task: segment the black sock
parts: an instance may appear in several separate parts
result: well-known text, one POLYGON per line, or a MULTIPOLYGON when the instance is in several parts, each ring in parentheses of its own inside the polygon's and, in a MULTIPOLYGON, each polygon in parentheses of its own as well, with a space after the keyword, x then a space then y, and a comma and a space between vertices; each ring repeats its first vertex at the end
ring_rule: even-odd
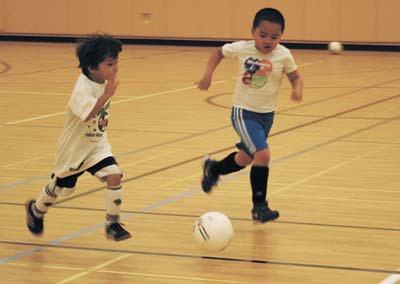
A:
POLYGON ((251 168, 250 175, 250 179, 252 190, 252 198, 253 204, 257 203, 261 203, 266 201, 267 191, 267 187, 269 172, 269 167, 267 166, 252 166, 251 168))
POLYGON ((246 167, 238 165, 235 161, 234 158, 237 153, 238 152, 235 152, 231 153, 222 160, 215 163, 212 169, 215 174, 218 175, 224 175, 239 171, 245 168, 246 167))

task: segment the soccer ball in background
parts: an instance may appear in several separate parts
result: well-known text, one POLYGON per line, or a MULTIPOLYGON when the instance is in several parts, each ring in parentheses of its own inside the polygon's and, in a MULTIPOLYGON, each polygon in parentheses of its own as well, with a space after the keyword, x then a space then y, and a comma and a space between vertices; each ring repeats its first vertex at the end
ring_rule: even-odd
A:
POLYGON ((339 54, 341 53, 343 49, 343 45, 339 42, 335 41, 334 42, 330 42, 328 45, 328 49, 330 53, 335 54, 339 54))

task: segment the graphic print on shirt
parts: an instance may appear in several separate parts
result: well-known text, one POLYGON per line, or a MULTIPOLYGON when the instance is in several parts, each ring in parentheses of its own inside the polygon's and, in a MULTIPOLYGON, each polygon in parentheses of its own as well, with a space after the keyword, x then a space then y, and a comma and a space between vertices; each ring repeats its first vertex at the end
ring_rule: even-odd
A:
POLYGON ((245 72, 243 75, 242 80, 243 84, 247 85, 250 87, 257 88, 257 89, 262 87, 267 83, 268 75, 272 72, 273 66, 271 62, 266 59, 258 60, 260 59, 250 57, 245 60, 244 64, 245 72))
POLYGON ((91 142, 96 142, 103 136, 105 131, 108 124, 108 116, 109 112, 110 102, 108 102, 93 119, 88 122, 88 129, 85 135, 87 137, 89 137, 91 142))

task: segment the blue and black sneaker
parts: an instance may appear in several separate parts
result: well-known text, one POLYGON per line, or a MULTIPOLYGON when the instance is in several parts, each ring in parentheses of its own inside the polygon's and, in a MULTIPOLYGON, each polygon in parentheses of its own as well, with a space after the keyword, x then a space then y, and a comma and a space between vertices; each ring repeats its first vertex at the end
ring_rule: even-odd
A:
POLYGON ((121 226, 122 224, 118 222, 116 222, 105 226, 105 230, 106 238, 110 240, 119 241, 120 241, 131 238, 131 234, 127 231, 121 226))
POLYGON ((253 222, 258 223, 263 223, 277 219, 279 216, 279 212, 275 210, 271 210, 268 206, 268 202, 261 202, 263 203, 258 203, 254 204, 252 211, 252 216, 253 222))
POLYGON ((202 188, 205 193, 210 193, 213 187, 217 185, 219 181, 219 176, 214 173, 213 173, 212 169, 213 165, 217 162, 215 160, 211 160, 209 156, 205 156, 207 157, 204 157, 202 166, 203 170, 203 175, 201 183, 202 188))
POLYGON ((28 200, 25 204, 26 216, 26 224, 31 233, 37 236, 39 236, 43 234, 44 227, 43 224, 43 218, 36 217, 34 214, 33 210, 33 206, 35 203, 35 199, 30 199, 32 200, 28 200))

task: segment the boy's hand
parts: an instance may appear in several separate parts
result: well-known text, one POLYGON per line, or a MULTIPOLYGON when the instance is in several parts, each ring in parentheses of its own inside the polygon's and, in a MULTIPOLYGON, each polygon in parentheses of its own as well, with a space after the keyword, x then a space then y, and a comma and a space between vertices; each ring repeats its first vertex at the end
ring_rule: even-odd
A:
POLYGON ((118 78, 115 76, 111 76, 107 81, 107 82, 105 86, 105 94, 110 97, 113 96, 118 86, 119 82, 118 78))
POLYGON ((207 77, 203 77, 200 81, 196 82, 197 86, 198 89, 201 90, 208 90, 209 86, 210 88, 211 82, 211 78, 207 77))
POLYGON ((295 90, 292 90, 291 96, 291 100, 297 102, 301 102, 302 100, 302 93, 295 90))

